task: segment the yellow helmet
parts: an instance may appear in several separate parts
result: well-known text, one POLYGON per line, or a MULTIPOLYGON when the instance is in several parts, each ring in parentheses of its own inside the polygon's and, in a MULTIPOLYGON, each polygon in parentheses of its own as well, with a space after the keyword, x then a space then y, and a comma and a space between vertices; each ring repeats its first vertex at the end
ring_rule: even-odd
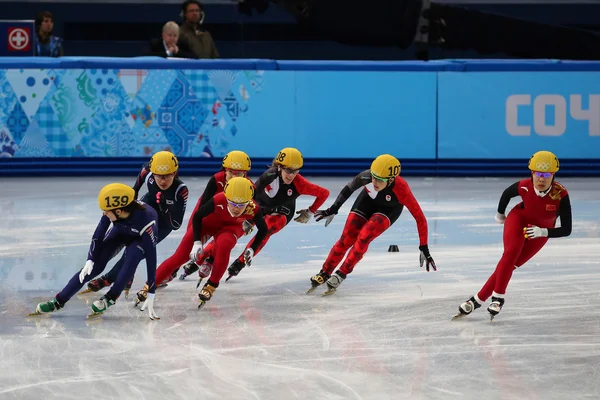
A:
POLYGON ((394 178, 400 174, 401 166, 399 160, 393 156, 388 154, 384 154, 379 156, 372 162, 370 170, 372 175, 376 178, 382 180, 386 180, 394 178))
POLYGON ((254 187, 251 181, 244 177, 232 177, 227 183, 224 189, 225 197, 230 201, 234 203, 240 204, 247 203, 252 200, 254 193, 254 187))
POLYGON ((175 155, 168 151, 161 151, 154 154, 151 159, 149 164, 150 170, 153 174, 158 175, 168 175, 174 173, 178 170, 178 161, 175 155))
POLYGON ((301 169, 303 165, 303 157, 301 153, 298 149, 289 147, 291 148, 285 148, 280 151, 274 161, 276 165, 277 164, 282 166, 286 168, 290 168, 296 170, 301 169))
POLYGON ((120 183, 111 183, 102 188, 98 196, 98 204, 100 209, 107 211, 126 207, 135 200, 135 191, 130 186, 120 183))
POLYGON ((538 151, 530 159, 528 167, 531 171, 556 173, 559 169, 559 162, 556 156, 552 152, 546 151, 538 151))
POLYGON ((225 155, 222 162, 222 168, 240 171, 249 171, 251 168, 251 161, 249 157, 246 153, 242 151, 234 150, 225 155))

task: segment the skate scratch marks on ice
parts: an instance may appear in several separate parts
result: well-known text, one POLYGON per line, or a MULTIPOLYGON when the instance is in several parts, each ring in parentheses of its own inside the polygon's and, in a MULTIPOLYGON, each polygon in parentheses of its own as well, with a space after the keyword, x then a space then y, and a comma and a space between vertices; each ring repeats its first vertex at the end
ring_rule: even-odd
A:
POLYGON ((179 323, 175 323, 175 324, 168 328, 164 329, 164 331, 166 331, 171 330, 171 329, 180 327, 182 325, 179 323))
MULTIPOLYGON (((296 310, 309 324, 317 328, 323 340, 322 345, 322 350, 327 351, 330 347, 330 341, 328 336, 322 329, 322 328, 311 319, 298 310, 296 310)), ((289 289, 287 291, 297 296, 297 297, 301 297, 289 289)))
POLYGON ((217 354, 207 351, 196 346, 189 346, 194 349, 200 351, 206 354, 199 357, 202 362, 213 375, 221 380, 226 383, 237 387, 249 393, 258 400, 260 400, 260 396, 252 390, 248 389, 242 385, 236 383, 231 376, 223 376, 220 374, 210 365, 212 361, 210 356, 218 356, 217 354))
MULTIPOLYGON (((350 386, 338 379, 312 369, 286 366, 253 360, 253 367, 256 371, 258 366, 266 366, 268 371, 272 371, 275 369, 279 369, 297 372, 302 372, 302 374, 295 374, 292 376, 300 376, 309 373, 315 374, 335 383, 349 391, 355 399, 360 400, 364 399, 350 386)), ((215 373, 215 371, 208 364, 210 361, 210 356, 224 357, 191 344, 190 348, 206 354, 206 356, 201 356, 200 359, 214 375, 225 382, 236 386, 254 395, 258 400, 260 397, 250 390, 240 385, 233 382, 231 375, 224 378, 215 373)), ((233 359, 240 362, 242 362, 246 360, 233 359)), ((347 395, 342 398, 349 398, 347 395)))

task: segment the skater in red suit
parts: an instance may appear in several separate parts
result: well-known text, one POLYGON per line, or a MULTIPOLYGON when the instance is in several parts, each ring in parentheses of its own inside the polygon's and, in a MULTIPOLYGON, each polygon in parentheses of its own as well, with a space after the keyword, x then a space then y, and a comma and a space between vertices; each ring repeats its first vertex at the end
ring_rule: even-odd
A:
POLYGON ((234 177, 228 181, 223 192, 216 195, 202 206, 193 214, 193 230, 194 242, 189 257, 196 262, 203 253, 203 246, 212 237, 212 247, 213 267, 209 278, 199 293, 200 307, 211 299, 226 269, 231 252, 240 237, 244 235, 243 222, 247 220, 252 221, 257 227, 257 233, 252 245, 245 249, 243 255, 245 263, 250 264, 254 255, 263 244, 267 234, 267 226, 257 203, 253 200, 254 194, 254 186, 251 180, 244 177, 234 177))
MULTIPOLYGON (((266 238, 260 247, 255 245, 256 238, 252 239, 245 249, 255 246, 255 250, 254 256, 256 256, 268 241, 270 237, 284 228, 291 221, 295 214, 299 215, 293 220, 300 223, 307 223, 316 211, 327 199, 329 195, 329 190, 310 182, 298 173, 303 166, 303 158, 301 152, 294 148, 283 148, 274 160, 273 165, 259 177, 255 184, 256 188, 255 199, 265 217, 268 229, 266 238), (306 209, 295 212, 296 200, 301 195, 308 195, 316 197, 312 205, 306 209)), ((239 273, 245 266, 249 265, 244 259, 244 252, 229 266, 227 280, 239 273)))
POLYGON ((503 236, 504 252, 493 273, 478 293, 459 306, 459 313, 456 317, 466 316, 483 304, 492 295, 492 301, 487 309, 492 319, 500 312, 504 304, 506 290, 514 270, 523 265, 542 249, 549 238, 565 237, 571 235, 572 225, 571 207, 568 193, 564 186, 554 180, 555 174, 559 169, 559 161, 553 153, 546 151, 539 151, 532 156, 529 162, 531 177, 515 183, 506 189, 501 196, 497 210, 496 221, 504 226, 503 236), (518 196, 523 200, 518 204, 505 216, 506 209, 511 199, 518 196), (561 218, 561 227, 555 228, 557 217, 561 218))
MULTIPOLYGON (((206 186, 204 192, 197 202, 191 216, 204 204, 214 197, 217 193, 222 193, 228 180, 234 177, 245 177, 251 168, 251 160, 245 152, 236 150, 230 152, 223 158, 221 170, 211 177, 206 186)), ((188 258, 193 245, 193 235, 192 218, 190 218, 184 235, 174 254, 170 257, 161 263, 156 272, 156 281, 159 287, 172 280, 181 266, 185 263, 183 277, 184 277, 198 270, 198 266, 188 258)), ((147 290, 146 286, 138 292, 137 303, 145 301, 147 290)))
POLYGON ((319 210, 314 214, 317 221, 324 220, 327 227, 343 204, 358 188, 365 187, 357 198, 346 221, 341 237, 333 246, 320 272, 316 275, 310 278, 311 286, 307 293, 311 292, 323 283, 327 284, 328 289, 324 294, 333 294, 343 281, 351 272, 367 251, 369 244, 391 226, 398 219, 405 205, 416 220, 420 243, 420 265, 426 264, 427 272, 431 268, 436 272, 436 265, 430 254, 428 246, 428 230, 427 221, 418 202, 413 195, 406 181, 399 176, 400 170, 400 162, 394 157, 388 154, 378 156, 373 162, 370 169, 362 172, 343 188, 333 205, 325 210, 319 210), (341 267, 333 274, 336 268, 345 256, 349 252, 341 267))

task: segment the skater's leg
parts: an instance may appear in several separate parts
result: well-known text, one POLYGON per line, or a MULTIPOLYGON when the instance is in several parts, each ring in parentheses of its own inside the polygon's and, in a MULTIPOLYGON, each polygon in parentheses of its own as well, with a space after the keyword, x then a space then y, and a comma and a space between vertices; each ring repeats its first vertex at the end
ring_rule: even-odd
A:
POLYGON ((351 273, 356 265, 363 257, 367 251, 370 243, 390 227, 391 223, 389 218, 385 215, 380 213, 375 213, 362 228, 358 236, 347 257, 340 268, 340 272, 346 275, 351 273))
POLYGON ((347 219, 341 236, 331 249, 322 267, 322 271, 330 275, 339 264, 350 247, 355 244, 357 237, 358 239, 359 234, 367 222, 367 219, 363 216, 359 214, 351 212, 347 219))

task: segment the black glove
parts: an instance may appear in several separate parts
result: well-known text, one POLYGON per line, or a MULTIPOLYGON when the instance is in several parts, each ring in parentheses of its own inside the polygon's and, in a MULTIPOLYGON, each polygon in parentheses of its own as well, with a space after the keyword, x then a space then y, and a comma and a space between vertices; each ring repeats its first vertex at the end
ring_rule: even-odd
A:
POLYGON ((420 255, 420 267, 423 267, 423 265, 426 261, 426 268, 427 272, 430 272, 430 267, 434 270, 432 271, 437 271, 436 265, 432 257, 429 252, 428 245, 421 245, 420 247, 419 245, 420 255))
POLYGON ((156 202, 158 206, 159 210, 160 213, 165 214, 169 212, 169 210, 166 201, 166 197, 162 192, 158 192, 156 195, 156 202))
POLYGON ((337 210, 333 210, 331 206, 330 208, 329 208, 325 210, 317 210, 315 213, 315 217, 316 221, 320 221, 324 219, 325 219, 325 227, 326 227, 330 224, 334 217, 337 213, 337 210))

